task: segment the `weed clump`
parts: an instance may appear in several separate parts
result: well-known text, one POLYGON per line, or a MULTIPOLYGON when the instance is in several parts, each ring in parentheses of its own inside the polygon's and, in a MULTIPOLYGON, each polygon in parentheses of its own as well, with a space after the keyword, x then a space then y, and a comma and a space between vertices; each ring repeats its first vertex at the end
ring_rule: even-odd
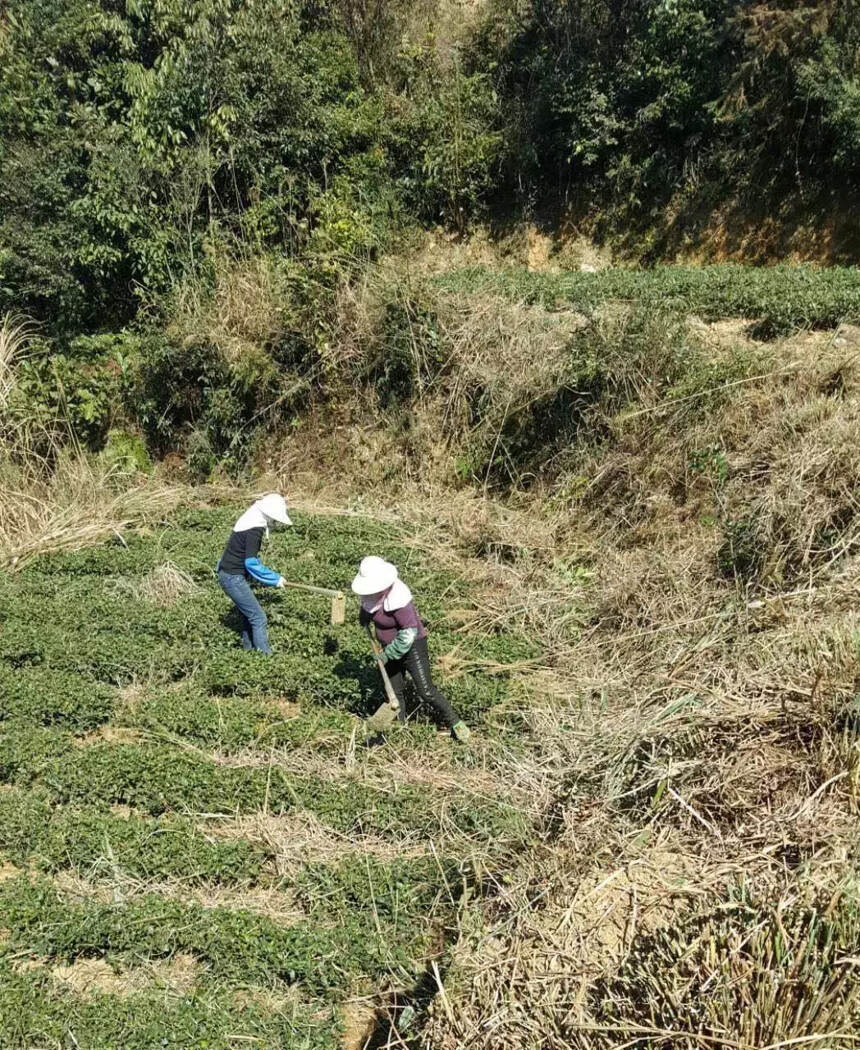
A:
POLYGON ((772 1045, 796 1037, 798 1032, 826 1039, 847 1017, 856 1016, 860 993, 853 953, 860 937, 855 901, 837 898, 804 905, 799 902, 726 901, 724 908, 694 917, 683 924, 637 938, 624 964, 612 978, 596 982, 591 996, 597 1031, 588 1037, 576 1032, 573 1045, 611 1047, 617 1043, 603 1028, 630 1027, 660 1044, 666 1032, 673 1032, 672 1045, 700 1047, 702 1038, 719 1037, 727 1030, 748 1046, 772 1045))
POLYGON ((762 567, 765 559, 764 543, 755 521, 749 518, 724 522, 722 528, 723 538, 716 556, 718 569, 724 577, 747 581, 755 579, 762 567))

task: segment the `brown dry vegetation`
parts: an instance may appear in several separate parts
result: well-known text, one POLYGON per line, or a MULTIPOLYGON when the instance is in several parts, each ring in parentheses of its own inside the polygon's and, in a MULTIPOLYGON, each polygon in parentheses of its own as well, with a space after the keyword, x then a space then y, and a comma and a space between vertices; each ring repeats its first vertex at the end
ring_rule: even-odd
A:
MULTIPOLYGON (((602 448, 583 449, 576 470, 587 481, 585 494, 571 506, 579 532, 591 536, 591 583, 570 602, 589 609, 586 626, 575 645, 554 648, 555 666, 572 700, 567 711, 535 711, 529 720, 538 735, 546 819, 544 842, 508 874, 476 928, 463 930, 447 980, 453 1012, 438 1007, 423 1039, 427 1047, 686 1045, 764 1046, 820 1036, 826 1046, 853 1042, 858 1032, 856 859, 860 749, 855 718, 846 712, 857 687, 856 599, 858 384, 856 332, 802 336, 772 350, 768 378, 745 385, 705 415, 670 405, 639 416, 610 420, 611 438, 602 448), (726 542, 714 520, 753 522, 754 573, 740 578, 720 574, 718 554, 726 542), (718 444, 725 461, 718 478, 690 470, 690 452, 718 444)), ((558 514, 556 557, 565 549, 566 515, 558 514)))
POLYGON ((56 966, 51 969, 51 976, 60 984, 83 996, 94 995, 106 993, 123 997, 133 996, 154 985, 168 995, 187 995, 194 987, 200 965, 192 957, 182 953, 178 953, 168 961, 155 961, 142 968, 116 970, 101 959, 80 959, 71 964, 56 966))
MULTIPOLYGON (((449 1048, 684 1046, 776 1047, 795 1041, 833 1047, 854 1044, 860 1031, 857 972, 860 931, 857 880, 860 741, 853 701, 857 686, 858 444, 860 440, 860 332, 847 326, 764 344, 748 339, 744 322, 682 324, 681 341, 706 353, 709 371, 698 381, 661 393, 653 383, 678 335, 646 329, 639 358, 614 373, 628 397, 602 396, 587 407, 582 432, 529 487, 516 483, 500 501, 490 485, 450 490, 450 456, 498 429, 507 408, 526 405, 557 381, 564 333, 583 324, 577 316, 541 316, 534 308, 484 303, 479 311, 460 300, 443 321, 458 354, 441 381, 417 392, 412 428, 360 430, 368 394, 358 391, 336 441, 344 474, 364 477, 360 508, 400 522, 407 536, 474 577, 474 609, 451 612, 473 631, 506 625, 538 633, 548 647, 545 667, 522 667, 519 676, 525 751, 510 757, 503 776, 541 812, 533 850, 489 877, 482 905, 464 911, 425 1024, 410 1046, 449 1048), (468 421, 462 411, 477 374, 489 381, 488 414, 468 421), (386 482, 372 472, 382 456, 386 482)), ((307 503, 332 506, 346 493, 332 458, 328 470, 300 476, 307 503)), ((630 318, 624 309, 605 312, 592 323, 598 345, 611 354, 630 318)), ((388 1002, 389 1046, 405 1046, 396 1030, 402 1002, 388 1002)), ((292 483, 303 446, 281 461, 292 483)), ((326 456, 325 435, 313 433, 317 456, 326 456)), ((360 356, 361 338, 344 352, 360 356)))

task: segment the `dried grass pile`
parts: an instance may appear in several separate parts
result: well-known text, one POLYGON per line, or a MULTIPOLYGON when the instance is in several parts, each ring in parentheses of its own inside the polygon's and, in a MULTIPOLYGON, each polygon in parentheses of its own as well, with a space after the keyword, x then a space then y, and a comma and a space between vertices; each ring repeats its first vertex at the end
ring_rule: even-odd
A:
MULTIPOLYGON (((516 599, 485 603, 504 617, 514 605, 530 605, 536 630, 543 611, 552 669, 530 679, 534 703, 522 716, 530 746, 511 771, 520 789, 528 784, 544 815, 531 853, 512 859, 482 906, 480 922, 464 920, 420 1041, 427 1049, 724 1047, 759 1050, 796 1046, 846 1047, 860 1042, 860 755, 858 590, 860 395, 860 332, 805 333, 777 344, 753 344, 737 329, 710 342, 715 380, 678 381, 668 396, 650 397, 647 381, 636 394, 644 411, 603 402, 600 436, 570 445, 561 476, 543 490, 542 530, 551 529, 554 544, 522 542, 518 554, 496 561, 496 573, 515 586, 516 599), (566 592, 570 615, 563 632, 556 625, 566 592)), ((516 550, 516 531, 507 529, 507 543, 516 550)))
POLYGON ((197 590, 197 586, 189 574, 168 560, 151 570, 138 586, 137 593, 140 598, 162 607, 168 607, 197 590))

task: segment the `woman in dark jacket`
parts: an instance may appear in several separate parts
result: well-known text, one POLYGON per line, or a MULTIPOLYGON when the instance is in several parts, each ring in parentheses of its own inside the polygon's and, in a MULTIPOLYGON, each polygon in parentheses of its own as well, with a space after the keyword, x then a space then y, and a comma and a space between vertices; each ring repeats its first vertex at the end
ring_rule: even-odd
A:
POLYGON ((264 586, 284 587, 284 578, 265 566, 259 559, 260 547, 272 524, 290 525, 286 502, 278 493, 269 493, 250 507, 236 522, 217 566, 219 584, 238 609, 242 623, 242 647, 247 650, 253 649, 271 655, 267 634, 267 619, 250 586, 251 581, 264 586))

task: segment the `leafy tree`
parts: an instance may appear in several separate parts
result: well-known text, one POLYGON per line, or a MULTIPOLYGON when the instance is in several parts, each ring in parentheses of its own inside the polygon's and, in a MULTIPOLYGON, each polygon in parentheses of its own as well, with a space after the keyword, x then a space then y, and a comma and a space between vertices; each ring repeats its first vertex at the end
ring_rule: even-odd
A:
POLYGON ((568 0, 564 3, 532 0, 524 5, 499 0, 475 44, 473 63, 493 73, 510 125, 507 180, 528 201, 551 191, 559 197, 587 199, 592 209, 611 206, 634 218, 657 214, 678 193, 714 199, 768 194, 776 205, 795 193, 820 201, 860 174, 860 107, 860 25, 853 0, 827 0, 814 4, 797 0, 568 0))

